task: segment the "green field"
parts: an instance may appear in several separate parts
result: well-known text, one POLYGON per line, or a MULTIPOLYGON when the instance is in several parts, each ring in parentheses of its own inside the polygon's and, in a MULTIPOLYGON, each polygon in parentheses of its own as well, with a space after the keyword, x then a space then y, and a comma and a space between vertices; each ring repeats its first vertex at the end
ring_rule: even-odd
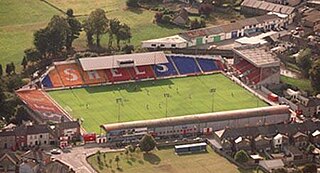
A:
POLYGON ((313 92, 313 89, 311 85, 311 81, 307 79, 300 79, 302 78, 297 79, 284 76, 281 76, 281 82, 294 86, 300 89, 300 90, 309 91, 313 92))
POLYGON ((38 0, 1 0, 0 3, 0 63, 4 67, 6 63, 13 62, 16 64, 16 68, 19 72, 21 69, 21 61, 24 53, 23 52, 26 48, 30 48, 32 46, 33 36, 33 32, 45 26, 53 15, 61 13, 44 3, 38 0))
POLYGON ((245 171, 238 168, 227 160, 216 153, 210 148, 208 147, 208 153, 203 153, 187 155, 182 155, 180 156, 175 154, 173 149, 164 149, 153 151, 148 154, 144 154, 140 152, 136 152, 131 155, 127 156, 123 153, 116 152, 114 153, 106 153, 105 159, 102 153, 100 157, 104 166, 99 168, 99 165, 97 159, 97 155, 93 155, 87 159, 90 164, 97 170, 101 173, 114 173, 116 172, 133 173, 196 173, 253 173, 256 171, 245 171), (120 158, 119 165, 119 169, 118 171, 116 163, 114 160, 117 154, 120 158), (109 162, 110 159, 114 161, 110 165, 109 162), (105 166, 107 163, 108 167, 105 166))
MULTIPOLYGON (((11 61, 15 63, 19 72, 21 69, 21 61, 24 54, 24 50, 33 46, 33 33, 37 30, 46 26, 50 19, 54 15, 63 15, 61 12, 42 1, 38 0, 0 0, 0 63, 4 66, 11 61)), ((107 18, 117 18, 122 22, 126 23, 132 28, 132 37, 131 44, 138 46, 142 40, 156 38, 173 35, 183 30, 170 26, 169 27, 159 26, 153 23, 153 20, 155 12, 142 9, 140 10, 130 10, 126 8, 125 0, 74 0, 63 1, 61 0, 47 0, 61 10, 65 11, 69 8, 73 8, 76 15, 81 15, 78 20, 83 21, 91 11, 97 8, 103 8, 106 12, 107 18)), ((82 50, 86 48, 85 32, 82 32, 80 38, 75 41, 74 45, 77 49, 82 50)), ((103 46, 107 46, 107 39, 105 36, 102 41, 103 46)))
POLYGON ((111 123, 118 122, 119 108, 120 107, 120 122, 139 120, 161 118, 166 117, 166 99, 163 94, 168 92, 171 97, 167 98, 168 108, 168 117, 211 112, 212 108, 212 103, 214 102, 214 111, 223 111, 266 106, 267 104, 260 100, 252 94, 221 74, 214 74, 212 75, 206 75, 195 77, 190 77, 150 81, 135 83, 107 86, 85 88, 68 90, 50 91, 49 95, 55 100, 67 111, 75 118, 84 118, 83 126, 88 131, 92 131, 99 132, 99 125, 107 123, 111 123), (211 88, 216 88, 216 92, 214 95, 214 101, 211 93, 209 92, 211 88), (116 98, 121 98, 122 101, 117 103, 116 98))

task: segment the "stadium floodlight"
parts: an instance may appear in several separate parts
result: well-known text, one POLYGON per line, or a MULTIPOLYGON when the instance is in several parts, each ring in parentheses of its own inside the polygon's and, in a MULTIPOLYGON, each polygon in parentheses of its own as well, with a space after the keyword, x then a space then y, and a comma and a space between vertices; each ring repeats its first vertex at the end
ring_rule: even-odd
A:
POLYGON ((210 92, 212 95, 212 100, 211 111, 214 112, 214 97, 216 90, 216 88, 212 88, 211 87, 210 92))
POLYGON ((120 118, 121 108, 121 104, 123 103, 122 98, 116 98, 116 102, 118 105, 118 124, 120 122, 120 118))
POLYGON ((164 96, 166 100, 166 119, 168 116, 168 99, 170 96, 170 94, 168 93, 164 93, 164 96))

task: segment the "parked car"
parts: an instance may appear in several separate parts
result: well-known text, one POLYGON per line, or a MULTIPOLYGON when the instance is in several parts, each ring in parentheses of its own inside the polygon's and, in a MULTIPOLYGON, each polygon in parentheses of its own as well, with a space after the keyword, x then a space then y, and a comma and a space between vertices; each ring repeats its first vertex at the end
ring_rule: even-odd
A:
POLYGON ((53 149, 49 151, 51 152, 49 153, 54 154, 61 154, 62 153, 61 149, 53 149))

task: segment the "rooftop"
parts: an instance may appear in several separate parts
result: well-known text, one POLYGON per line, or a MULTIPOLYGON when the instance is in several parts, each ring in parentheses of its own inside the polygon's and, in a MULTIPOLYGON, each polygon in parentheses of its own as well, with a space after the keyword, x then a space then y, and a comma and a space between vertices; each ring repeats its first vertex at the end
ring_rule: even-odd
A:
POLYGON ((278 4, 264 1, 252 0, 244 0, 241 5, 241 6, 245 7, 256 8, 262 10, 268 11, 271 12, 275 12, 283 14, 285 14, 289 15, 293 13, 295 9, 294 7, 278 4))
POLYGON ((180 36, 178 35, 173 35, 175 36, 163 37, 165 38, 154 39, 143 41, 141 42, 144 43, 170 43, 174 44, 185 43, 188 41, 186 40, 180 36))
POLYGON ((262 116, 266 114, 277 114, 288 113, 288 106, 269 106, 267 107, 257 108, 237 110, 231 111, 219 112, 202 114, 182 116, 178 117, 164 118, 159 119, 147 120, 129 122, 109 124, 101 125, 101 127, 106 131, 118 130, 123 129, 128 129, 146 127, 153 127, 158 126, 156 127, 175 125, 191 123, 202 122, 215 121, 233 119, 237 118, 238 119, 251 117, 262 116))
POLYGON ((129 61, 133 63, 134 65, 135 66, 150 65, 152 64, 167 63, 168 61, 164 53, 165 52, 149 52, 147 53, 139 53, 133 54, 115 55, 109 56, 97 57, 83 58, 79 59, 81 65, 84 71, 97 70, 116 68, 122 67, 121 66, 121 62, 129 61))
POLYGON ((238 47, 233 49, 234 53, 235 53, 253 64, 258 67, 265 66, 269 66, 280 65, 280 63, 279 59, 267 50, 266 49, 265 47, 261 46, 241 46, 243 47, 238 47))

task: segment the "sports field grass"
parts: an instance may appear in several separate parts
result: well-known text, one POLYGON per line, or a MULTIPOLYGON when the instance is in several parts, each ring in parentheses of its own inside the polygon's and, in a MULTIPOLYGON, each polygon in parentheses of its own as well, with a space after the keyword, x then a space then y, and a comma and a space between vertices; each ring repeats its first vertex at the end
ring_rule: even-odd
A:
MULTIPOLYGON (((131 27, 132 37, 130 44, 137 46, 141 46, 141 41, 151 39, 163 37, 172 35, 178 33, 182 31, 180 28, 171 26, 160 26, 154 23, 153 23, 155 12, 143 9, 128 9, 126 5, 126 0, 109 0, 105 1, 101 0, 90 1, 86 0, 70 0, 66 1, 56 0, 47 0, 53 4, 57 7, 65 11, 69 8, 73 9, 76 15, 83 16, 78 19, 83 21, 90 13, 90 12, 97 8, 101 8, 105 10, 107 18, 111 19, 116 17, 120 21, 127 24, 131 27)), ((77 47, 86 47, 86 38, 83 32, 79 39, 74 42, 77 47)), ((102 45, 106 46, 108 39, 106 34, 102 39, 102 45)))
MULTIPOLYGON (((45 27, 53 15, 63 15, 61 12, 42 1, 36 0, 0 0, 0 62, 4 67, 6 63, 15 62, 17 71, 21 71, 21 61, 24 54, 24 50, 33 46, 33 33, 37 30, 45 27)), ((126 23, 132 28, 132 35, 131 44, 138 46, 140 45, 142 40, 144 40, 172 35, 182 31, 181 29, 174 27, 169 27, 159 26, 153 23, 154 16, 155 12, 141 9, 142 10, 130 10, 126 9, 126 0, 75 0, 61 1, 63 0, 47 0, 60 9, 65 11, 69 8, 73 9, 76 15, 81 15, 78 20, 83 21, 91 11, 97 8, 101 8, 105 10, 108 18, 117 18, 122 22, 126 23)), ((82 31, 80 38, 73 43, 75 47, 82 50, 87 48, 85 33, 82 31)), ((102 45, 107 46, 107 35, 102 40, 102 45)))
POLYGON ((1 0, 0 3, 0 63, 4 67, 6 63, 13 62, 16 64, 16 68, 19 72, 21 69, 21 61, 23 57, 23 52, 26 48, 30 48, 32 46, 33 36, 33 32, 45 26, 53 15, 61 13, 44 3, 40 1, 36 0, 1 0))
POLYGON ((227 160, 216 153, 208 146, 208 152, 204 153, 185 155, 180 156, 175 154, 173 149, 167 149, 155 150, 148 154, 144 154, 140 152, 136 152, 131 155, 127 156, 123 153, 118 152, 110 153, 106 153, 104 159, 103 152, 100 156, 103 166, 99 168, 99 165, 97 159, 97 155, 93 155, 87 159, 90 164, 97 170, 101 173, 114 173, 116 172, 131 173, 194 173, 253 173, 256 171, 245 171, 238 168, 227 160), (116 163, 113 159, 118 155, 120 159, 119 164, 119 169, 117 169, 116 163), (111 164, 109 163, 110 159, 114 161, 111 164), (108 167, 105 166, 107 163, 108 167))
POLYGON ((266 106, 267 104, 260 100, 252 94, 221 74, 215 74, 211 75, 206 75, 195 77, 190 77, 141 82, 137 83, 85 88, 68 90, 50 91, 49 95, 55 100, 67 111, 75 118, 84 118, 83 126, 88 131, 92 131, 99 132, 99 125, 109 123, 118 122, 119 108, 120 106, 120 122, 139 120, 161 118, 166 117, 166 99, 163 94, 167 93, 171 96, 167 99, 168 107, 168 117, 211 112, 212 108, 212 100, 213 96, 210 92, 210 88, 217 88, 214 97, 214 111, 223 111, 266 106), (122 99, 117 103, 117 97, 122 99))

